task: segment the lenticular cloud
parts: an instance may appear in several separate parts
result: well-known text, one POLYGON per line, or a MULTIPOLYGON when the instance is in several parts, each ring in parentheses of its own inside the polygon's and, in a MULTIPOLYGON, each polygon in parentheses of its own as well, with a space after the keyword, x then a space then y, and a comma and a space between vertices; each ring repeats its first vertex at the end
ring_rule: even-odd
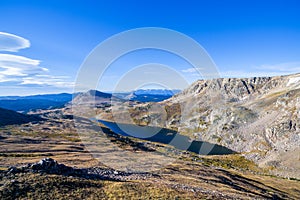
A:
POLYGON ((30 47, 30 43, 29 40, 26 39, 16 35, 8 33, 2 32, 0 32, 0 51, 17 52, 18 50, 30 47))

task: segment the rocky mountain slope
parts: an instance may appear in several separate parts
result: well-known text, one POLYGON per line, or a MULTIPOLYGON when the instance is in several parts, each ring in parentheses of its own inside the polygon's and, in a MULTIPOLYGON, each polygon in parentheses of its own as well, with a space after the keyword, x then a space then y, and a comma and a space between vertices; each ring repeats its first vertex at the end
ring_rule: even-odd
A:
POLYGON ((143 125, 159 126, 174 129, 197 140, 201 140, 222 145, 241 153, 248 158, 253 160, 261 166, 272 169, 274 173, 280 175, 300 178, 300 74, 293 74, 295 75, 272 77, 236 78, 226 78, 210 80, 199 80, 182 92, 163 102, 142 104, 128 109, 134 119, 134 122, 143 125))
MULTIPOLYGON (((275 176, 270 176, 267 170, 260 168, 253 162, 246 159, 241 155, 248 156, 257 153, 249 151, 248 153, 217 156, 209 156, 199 155, 185 151, 175 151, 170 146, 118 135, 106 128, 97 126, 94 122, 81 118, 75 126, 71 108, 67 107, 62 109, 36 111, 35 114, 47 119, 41 122, 1 127, 0 132, 0 196, 5 199, 55 199, 66 198, 81 198, 102 199, 116 198, 125 199, 215 199, 299 199, 299 180, 295 179, 291 180, 275 176), (162 168, 147 174, 139 173, 132 173, 127 170, 118 170, 118 165, 124 161, 115 147, 119 148, 123 151, 141 155, 144 159, 149 160, 151 165, 159 159, 155 156, 162 153, 175 158, 174 162, 166 165, 162 168), (83 141, 96 142, 92 154, 83 141), (104 164, 108 162, 113 164, 111 169, 104 164), (158 152, 154 155, 144 153, 158 152), (105 162, 102 163, 100 158, 104 158, 105 162), (41 159, 45 157, 56 159, 41 159), (104 155, 99 157, 93 157, 96 155, 104 155)), ((221 109, 231 109, 234 117, 237 113, 240 119, 247 119, 249 123, 259 119, 259 115, 255 115, 254 110, 265 105, 248 104, 241 100, 239 106, 234 106, 238 101, 219 100, 212 80, 211 85, 214 97, 211 101, 208 93, 192 94, 188 91, 164 102, 142 104, 119 101, 111 102, 112 106, 93 108, 100 114, 116 111, 120 114, 128 107, 133 118, 144 124, 156 124, 176 128, 181 132, 192 137, 200 139, 200 133, 192 129, 194 116, 204 127, 205 112, 213 116, 207 108, 224 117, 216 121, 207 121, 207 141, 209 138, 211 123, 228 119, 221 109), (195 96, 195 98, 186 98, 180 95, 188 95, 195 96), (203 104, 198 105, 196 100, 202 100, 203 104), (191 106, 190 109, 184 110, 185 106, 191 106), (160 116, 167 120, 159 121, 160 116)), ((275 169, 283 166, 287 167, 285 171, 292 169, 290 163, 279 162, 280 166, 275 169)), ((135 160, 128 159, 126 165, 132 163, 139 165, 135 160)), ((77 107, 84 111, 84 102, 77 107)), ((216 140, 221 143, 226 140, 226 134, 223 139, 216 140)), ((261 160, 253 159, 260 163, 264 158, 261 153, 261 160)), ((297 164, 299 160, 294 159, 293 163, 297 164)), ((242 141, 245 146, 248 142, 242 141)), ((293 169, 295 175, 298 171, 293 169)), ((93 97, 93 93, 87 96, 93 97)), ((295 177, 292 173, 289 177, 295 177)), ((257 135, 262 135, 258 131, 257 135)), ((278 160, 278 156, 273 158, 278 160)))
POLYGON ((101 104, 110 103, 112 95, 108 93, 104 93, 96 90, 88 90, 90 91, 80 93, 75 96, 74 97, 71 102, 73 106, 77 106, 81 105, 86 106, 88 105, 89 106, 91 105, 96 106, 99 104, 101 104))

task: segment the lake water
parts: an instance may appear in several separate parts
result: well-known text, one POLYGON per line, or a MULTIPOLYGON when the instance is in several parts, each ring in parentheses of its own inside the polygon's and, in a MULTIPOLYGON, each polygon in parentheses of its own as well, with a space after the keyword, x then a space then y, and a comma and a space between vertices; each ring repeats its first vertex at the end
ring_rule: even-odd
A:
MULTIPOLYGON (((164 128, 149 126, 141 126, 130 124, 124 124, 101 120, 96 120, 104 125, 112 131, 117 134, 141 139, 153 142, 156 142, 170 145, 176 148, 181 150, 185 150, 199 154, 204 155, 221 155, 232 154, 236 153, 236 152, 223 146, 207 142, 191 140, 189 137, 182 135, 176 131, 164 128)), ((95 121, 95 119, 92 120, 95 121)))

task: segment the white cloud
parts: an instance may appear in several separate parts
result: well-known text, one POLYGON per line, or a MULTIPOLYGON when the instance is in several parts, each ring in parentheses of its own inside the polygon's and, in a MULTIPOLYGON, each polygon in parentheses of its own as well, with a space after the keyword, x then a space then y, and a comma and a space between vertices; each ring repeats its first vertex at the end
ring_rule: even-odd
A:
MULTIPOLYGON (((300 73, 300 62, 288 62, 286 63, 281 63, 273 65, 267 64, 262 65, 260 66, 250 67, 247 69, 239 70, 235 70, 221 71, 220 74, 221 77, 230 78, 228 77, 235 78, 240 78, 255 77, 276 76, 300 73)), ((181 71, 187 73, 192 77, 199 77, 199 74, 195 68, 189 68, 181 71)), ((211 77, 217 77, 215 74, 211 77)), ((202 70, 204 69, 200 69, 198 70, 202 70)))
POLYGON ((37 75, 33 77, 26 77, 22 78, 21 86, 22 85, 27 85, 46 86, 52 86, 62 88, 67 88, 74 87, 74 82, 70 81, 69 82, 70 77, 64 76, 60 76, 42 75, 37 75))
POLYGON ((35 74, 46 72, 48 71, 48 69, 40 67, 39 66, 40 62, 41 61, 28 58, 21 56, 5 54, 0 54, 0 82, 3 82, 7 81, 13 77, 22 77, 35 74))
MULTIPOLYGON (((70 88, 74 86, 74 82, 70 80, 70 77, 64 76, 58 76, 50 75, 48 68, 42 67, 40 66, 41 62, 40 60, 33 59, 22 56, 15 55, 9 54, 0 54, 0 87, 3 86, 6 88, 13 88, 34 89, 46 87, 48 88, 59 88, 63 89, 66 88, 70 88)), ((21 49, 30 47, 30 42, 24 38, 8 33, 0 32, 0 51, 5 51, 16 52, 21 49)))
POLYGON ((0 60, 3 62, 12 62, 19 63, 25 65, 34 65, 36 66, 40 64, 40 61, 38 60, 34 60, 26 57, 14 55, 8 54, 0 54, 0 60))
POLYGON ((12 77, 10 77, 0 74, 0 83, 7 82, 12 82, 17 81, 17 79, 12 77))
POLYGON ((30 43, 29 40, 26 39, 16 35, 8 33, 2 32, 0 32, 0 51, 17 52, 18 50, 30 47, 30 43))
POLYGON ((64 88, 68 88, 73 86, 73 82, 70 81, 70 77, 64 76, 55 76, 49 75, 49 69, 39 66, 41 62, 40 61, 21 56, 6 54, 0 54, 0 83, 9 82, 14 82, 11 84, 18 85, 27 86, 31 85, 40 86, 50 86, 64 88))
POLYGON ((204 69, 205 68, 188 68, 180 71, 183 71, 181 72, 188 73, 193 73, 198 72, 204 69))
POLYGON ((226 78, 241 78, 258 77, 262 77, 277 76, 284 75, 280 72, 268 72, 258 71, 254 72, 238 70, 229 70, 231 71, 226 71, 220 72, 220 76, 226 78))
POLYGON ((249 71, 244 70, 228 71, 224 71, 220 73, 222 77, 237 77, 241 78, 246 77, 259 77, 278 76, 292 74, 300 73, 300 62, 287 62, 285 63, 281 63, 272 65, 270 64, 266 64, 259 66, 249 68, 249 71))
POLYGON ((283 63, 272 65, 262 65, 255 68, 258 70, 273 71, 277 72, 292 73, 296 73, 300 72, 300 62, 286 62, 288 63, 283 63))

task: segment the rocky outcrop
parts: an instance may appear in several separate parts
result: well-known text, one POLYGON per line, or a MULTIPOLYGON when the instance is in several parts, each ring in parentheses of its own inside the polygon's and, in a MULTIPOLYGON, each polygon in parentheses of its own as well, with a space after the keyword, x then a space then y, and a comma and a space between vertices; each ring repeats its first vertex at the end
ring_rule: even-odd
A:
POLYGON ((160 126, 177 130, 182 134, 192 137, 197 140, 201 140, 225 146, 238 152, 243 153, 246 157, 255 161, 262 166, 274 168, 277 173, 285 176, 300 177, 300 164, 298 155, 300 154, 300 73, 295 75, 272 77, 236 78, 225 78, 210 80, 199 80, 182 92, 165 101, 158 104, 148 104, 138 105, 134 107, 131 115, 137 123, 141 122, 147 125, 160 126), (164 108, 164 112, 156 112, 152 107, 158 105, 164 108), (295 158, 298 162, 294 162, 295 158))
POLYGON ((158 175, 147 173, 132 173, 114 170, 115 169, 95 167, 91 168, 75 168, 58 163, 57 161, 51 158, 45 158, 36 163, 26 165, 18 168, 13 166, 7 170, 7 174, 26 173, 36 173, 55 174, 59 175, 77 177, 90 179, 113 180, 123 181, 128 180, 137 180, 144 179, 158 175))
POLYGON ((87 172, 87 171, 83 169, 76 169, 59 163, 55 160, 51 158, 45 158, 36 163, 26 165, 19 168, 14 167, 10 167, 8 170, 8 173, 13 173, 28 172, 41 173, 56 174, 70 176, 81 176, 88 173, 87 172))

